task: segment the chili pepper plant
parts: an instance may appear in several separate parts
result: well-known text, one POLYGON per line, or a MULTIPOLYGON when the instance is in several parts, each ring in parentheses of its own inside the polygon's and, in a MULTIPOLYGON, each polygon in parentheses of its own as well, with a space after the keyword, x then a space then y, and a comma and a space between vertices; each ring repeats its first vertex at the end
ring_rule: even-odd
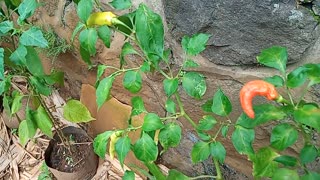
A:
MULTIPOLYGON (((204 116, 200 119, 191 119, 181 99, 181 94, 185 93, 190 97, 196 100, 201 100, 207 89, 206 78, 203 74, 189 70, 199 66, 192 58, 202 52, 205 48, 210 35, 202 33, 183 37, 181 43, 184 55, 183 64, 176 70, 170 64, 174 59, 170 56, 171 50, 165 48, 163 23, 161 17, 145 5, 141 4, 129 13, 118 16, 111 12, 104 12, 100 5, 97 12, 92 12, 96 4, 89 0, 80 0, 77 6, 77 12, 80 20, 74 32, 73 39, 79 31, 80 53, 83 59, 88 65, 92 66, 90 57, 96 54, 95 45, 98 39, 102 40, 106 47, 110 47, 110 35, 115 31, 123 34, 126 38, 120 56, 120 66, 116 67, 105 64, 97 65, 96 100, 99 109, 110 97, 114 80, 123 75, 122 84, 125 89, 132 93, 131 105, 132 109, 128 128, 111 130, 98 135, 94 141, 94 150, 101 158, 105 158, 106 151, 112 157, 117 156, 122 166, 129 151, 133 151, 134 155, 148 168, 153 179, 189 179, 189 177, 174 169, 170 170, 168 176, 161 172, 155 162, 159 156, 170 148, 179 146, 182 135, 180 119, 185 118, 200 138, 194 145, 190 154, 193 163, 199 163, 210 158, 215 164, 216 176, 203 175, 191 179, 209 177, 224 179, 220 168, 228 154, 220 140, 224 138, 230 138, 237 152, 247 156, 253 164, 253 170, 252 175, 257 178, 268 177, 275 179, 282 179, 286 177, 310 179, 320 176, 319 174, 308 169, 308 163, 314 162, 319 155, 318 146, 312 136, 320 131, 320 110, 318 104, 304 99, 306 94, 311 87, 320 82, 320 64, 306 64, 290 72, 286 70, 288 55, 285 47, 276 46, 263 50, 257 58, 258 62, 266 66, 278 70, 278 75, 250 82, 244 86, 240 93, 241 104, 244 111, 237 120, 230 120, 229 115, 232 111, 232 104, 221 88, 217 89, 213 97, 205 101, 202 107, 204 116), (143 75, 150 73, 157 73, 163 77, 163 89, 166 100, 164 105, 168 116, 162 117, 153 112, 149 112, 145 107, 143 97, 135 95, 142 89, 143 75), (252 148, 255 138, 255 127, 273 123, 269 144, 259 149, 252 148), (286 154, 285 150, 296 143, 299 139, 303 144, 297 156, 286 154), (252 106, 252 99, 256 96, 265 96, 269 100, 274 102, 252 106), (144 113, 144 120, 142 126, 134 126, 131 118, 144 113), (139 64, 134 67, 128 66, 126 56, 135 56, 139 64), (130 139, 129 134, 141 129, 141 137, 135 142, 130 139), (291 94, 298 86, 304 89, 302 93, 296 97, 291 94), (106 70, 113 71, 106 77, 102 76, 106 70), (159 151, 157 144, 160 144, 163 150, 159 151), (281 87, 283 95, 278 92, 281 87)), ((114 0, 109 4, 117 10, 121 10, 131 7, 131 1, 114 0)), ((133 172, 125 171, 124 179, 133 179, 133 172)))
MULTIPOLYGON (((51 113, 43 98, 50 95, 54 89, 63 86, 64 78, 64 73, 59 71, 53 70, 48 74, 45 73, 38 51, 48 49, 48 41, 45 39, 40 27, 39 27, 27 21, 33 15, 40 4, 35 0, 13 1, 7 1, 1 2, 0 15, 0 35, 1 39, 0 58, 0 93, 4 109, 3 113, 7 113, 11 117, 17 117, 19 124, 18 133, 21 145, 24 147, 29 140, 34 138, 38 128, 51 139, 53 135, 52 129, 53 127, 63 141, 64 145, 70 149, 70 145, 67 138, 60 132, 60 128, 57 122, 51 113), (20 117, 17 113, 22 107, 22 99, 27 99, 25 110, 25 117, 20 117), (25 92, 19 88, 19 83, 26 88, 25 92)), ((65 105, 65 118, 73 122, 86 122, 93 119, 90 115, 89 111, 79 101, 71 100, 65 105)))

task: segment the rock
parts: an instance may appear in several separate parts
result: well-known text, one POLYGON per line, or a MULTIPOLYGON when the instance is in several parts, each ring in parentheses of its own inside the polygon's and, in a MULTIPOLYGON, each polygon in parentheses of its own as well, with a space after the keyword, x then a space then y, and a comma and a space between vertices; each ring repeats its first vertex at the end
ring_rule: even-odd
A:
POLYGON ((212 35, 207 48, 203 55, 215 64, 226 65, 235 65, 252 64, 256 63, 255 58, 262 49, 275 45, 280 45, 288 48, 289 59, 289 63, 293 63, 299 61, 307 49, 313 46, 315 40, 319 38, 319 29, 316 28, 318 23, 308 9, 303 6, 297 6, 296 1, 280 1, 276 3, 270 0, 261 2, 259 1, 240 1, 236 0, 224 1, 223 0, 209 1, 204 0, 194 1, 164 0, 165 12, 169 26, 177 40, 181 40, 181 37, 186 34, 190 35, 195 33, 202 32, 207 33, 212 35))

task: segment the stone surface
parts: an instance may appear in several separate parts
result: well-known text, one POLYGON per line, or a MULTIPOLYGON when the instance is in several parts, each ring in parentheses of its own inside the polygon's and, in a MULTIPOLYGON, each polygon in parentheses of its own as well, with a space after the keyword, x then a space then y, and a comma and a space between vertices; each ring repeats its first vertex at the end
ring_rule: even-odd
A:
POLYGON ((183 1, 177 0, 164 0, 166 18, 168 22, 169 26, 178 41, 183 35, 188 34, 190 35, 199 32, 207 33, 212 35, 207 50, 202 54, 212 62, 223 65, 239 65, 256 63, 255 57, 263 49, 275 45, 280 45, 288 48, 289 58, 289 63, 299 61, 307 49, 313 46, 316 39, 319 38, 319 28, 317 28, 318 23, 314 18, 310 10, 302 6, 297 6, 296 1, 273 1, 275 0, 259 1, 231 0, 228 1, 220 0, 209 1, 205 0, 194 1, 190 0, 183 1))

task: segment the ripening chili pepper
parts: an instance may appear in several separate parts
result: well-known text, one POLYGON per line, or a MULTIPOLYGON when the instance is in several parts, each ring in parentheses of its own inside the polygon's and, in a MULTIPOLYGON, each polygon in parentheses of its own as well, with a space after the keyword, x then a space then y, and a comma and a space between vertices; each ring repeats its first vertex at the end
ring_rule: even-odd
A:
POLYGON ((252 105, 252 101, 255 96, 263 96, 270 100, 276 100, 279 96, 274 86, 274 85, 271 84, 262 80, 254 80, 245 84, 240 91, 240 102, 243 110, 247 115, 249 117, 253 119, 255 115, 253 109, 252 105))
POLYGON ((113 24, 114 19, 116 19, 116 15, 111 12, 95 12, 97 13, 92 13, 89 17, 87 21, 87 25, 89 26, 98 25, 103 25, 112 26, 113 24))

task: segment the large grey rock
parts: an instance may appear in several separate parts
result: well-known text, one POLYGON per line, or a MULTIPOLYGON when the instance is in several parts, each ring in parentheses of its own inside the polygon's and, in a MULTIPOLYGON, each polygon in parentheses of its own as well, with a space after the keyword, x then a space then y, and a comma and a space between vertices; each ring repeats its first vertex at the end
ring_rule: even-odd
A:
POLYGON ((313 16, 311 10, 299 5, 293 0, 270 0, 260 1, 256 0, 252 1, 242 0, 213 0, 209 1, 205 0, 163 0, 165 8, 166 17, 169 27, 176 38, 180 40, 183 35, 188 34, 190 35, 199 32, 203 32, 212 34, 208 48, 203 54, 207 58, 213 63, 225 65, 239 65, 256 63, 255 58, 263 48, 267 48, 273 45, 280 45, 288 48, 289 58, 289 64, 300 60, 304 53, 308 48, 312 47, 316 39, 319 38, 319 28, 317 28, 318 23, 313 16))

